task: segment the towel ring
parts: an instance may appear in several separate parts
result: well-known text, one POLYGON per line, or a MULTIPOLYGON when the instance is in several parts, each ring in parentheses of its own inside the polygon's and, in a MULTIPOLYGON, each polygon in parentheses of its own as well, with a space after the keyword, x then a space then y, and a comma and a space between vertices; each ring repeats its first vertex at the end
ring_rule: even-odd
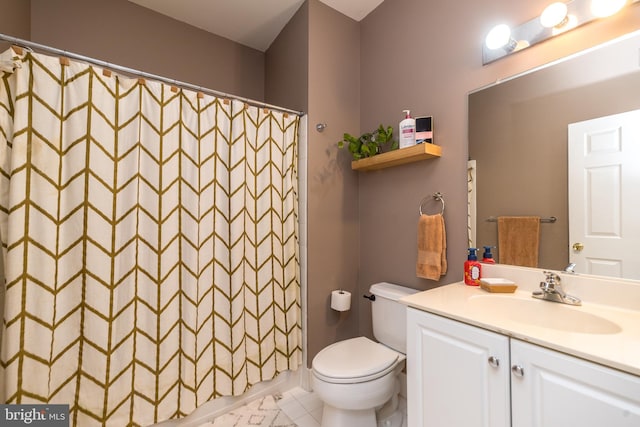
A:
POLYGON ((430 197, 426 196, 428 197, 423 198, 419 205, 419 214, 423 216, 423 212, 422 208, 424 203, 432 198, 432 199, 437 200, 441 202, 442 206, 441 214, 443 215, 445 210, 445 202, 443 197, 441 193, 440 192, 436 192, 430 197))

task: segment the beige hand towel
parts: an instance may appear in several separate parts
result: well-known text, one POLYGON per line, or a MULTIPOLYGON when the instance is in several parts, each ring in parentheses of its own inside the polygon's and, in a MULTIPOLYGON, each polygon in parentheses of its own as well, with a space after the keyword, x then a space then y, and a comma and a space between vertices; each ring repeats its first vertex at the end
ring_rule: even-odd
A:
POLYGON ((532 267, 538 267, 540 217, 534 216, 503 216, 498 218, 498 247, 499 263, 504 264, 532 267))
POLYGON ((433 280, 439 280, 440 276, 445 275, 447 270, 446 249, 446 234, 445 230, 444 219, 441 214, 431 215, 423 215, 420 216, 418 224, 418 253, 416 267, 416 271, 417 277, 433 280))

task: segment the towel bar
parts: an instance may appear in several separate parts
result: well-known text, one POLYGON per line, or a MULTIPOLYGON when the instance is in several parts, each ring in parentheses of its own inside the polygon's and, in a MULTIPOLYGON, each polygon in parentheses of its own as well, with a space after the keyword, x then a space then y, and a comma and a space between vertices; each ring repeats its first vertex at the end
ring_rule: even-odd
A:
POLYGON ((435 192, 431 197, 428 196, 422 199, 419 205, 419 215, 423 215, 423 211, 422 208, 424 203, 432 198, 433 199, 441 202, 442 206, 441 215, 443 215, 445 210, 445 203, 443 195, 439 192, 435 192))
MULTIPOLYGON (((540 218, 540 222, 543 223, 555 223, 557 220, 558 219, 554 216, 552 216, 548 218, 540 218)), ((497 217, 492 217, 494 216, 487 218, 487 220, 485 221, 492 222, 497 222, 497 217)))

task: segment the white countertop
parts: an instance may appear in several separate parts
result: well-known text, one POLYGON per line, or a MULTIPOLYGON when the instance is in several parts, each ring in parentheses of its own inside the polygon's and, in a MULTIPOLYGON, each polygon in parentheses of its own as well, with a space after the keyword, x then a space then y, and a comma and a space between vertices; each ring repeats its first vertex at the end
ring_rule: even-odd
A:
POLYGON ((443 316, 572 355, 623 371, 640 376, 640 310, 610 305, 599 304, 583 300, 583 304, 577 307, 531 298, 531 285, 510 294, 489 293, 477 287, 467 286, 462 282, 458 282, 401 298, 401 302, 411 307, 443 316), (581 328, 577 326, 572 330, 565 330, 562 318, 563 314, 572 317, 572 323, 578 325, 583 317, 587 319, 596 316, 605 319, 603 329, 595 333, 575 332, 581 328), (512 303, 527 308, 524 314, 505 309, 510 302, 503 298, 510 298, 512 303), (566 310, 577 310, 581 313, 571 313, 566 310), (489 302, 491 308, 479 303, 489 302), (488 296, 492 301, 485 300, 488 296))

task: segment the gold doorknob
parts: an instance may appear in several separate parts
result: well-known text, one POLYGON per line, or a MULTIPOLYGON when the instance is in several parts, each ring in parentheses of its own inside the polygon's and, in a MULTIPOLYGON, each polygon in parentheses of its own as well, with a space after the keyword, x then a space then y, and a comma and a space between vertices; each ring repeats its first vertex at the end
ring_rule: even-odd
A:
POLYGON ((581 243, 574 243, 572 246, 573 250, 578 251, 578 252, 583 250, 584 249, 584 245, 581 243))

